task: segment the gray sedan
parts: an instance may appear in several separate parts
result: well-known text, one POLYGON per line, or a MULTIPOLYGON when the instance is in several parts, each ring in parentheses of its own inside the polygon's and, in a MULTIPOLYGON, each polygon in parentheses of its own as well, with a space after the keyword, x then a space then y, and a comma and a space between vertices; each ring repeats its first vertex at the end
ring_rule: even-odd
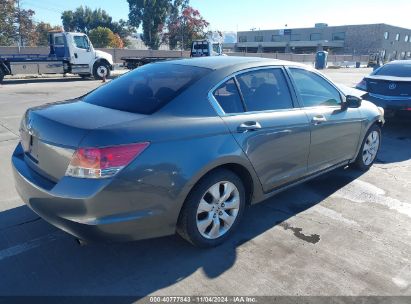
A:
POLYGON ((324 76, 309 67, 289 62, 247 57, 208 57, 163 62, 146 65, 124 75, 77 99, 54 103, 27 110, 21 122, 21 139, 12 156, 16 186, 21 197, 31 209, 47 221, 82 240, 107 240, 126 241, 170 235, 176 232, 196 246, 208 247, 220 244, 230 236, 239 224, 246 206, 262 201, 278 192, 339 167, 351 164, 362 170, 367 170, 374 163, 381 141, 381 127, 384 121, 382 109, 355 96, 347 95, 324 76))

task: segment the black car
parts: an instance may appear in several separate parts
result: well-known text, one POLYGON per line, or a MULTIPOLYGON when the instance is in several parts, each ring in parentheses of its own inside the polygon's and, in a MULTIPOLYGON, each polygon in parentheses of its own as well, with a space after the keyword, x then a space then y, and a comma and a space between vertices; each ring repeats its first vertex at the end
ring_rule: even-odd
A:
POLYGON ((385 109, 385 117, 400 116, 406 116, 411 117, 411 60, 400 60, 391 62, 379 68, 361 81, 355 88, 368 92, 364 97, 364 98, 385 109))

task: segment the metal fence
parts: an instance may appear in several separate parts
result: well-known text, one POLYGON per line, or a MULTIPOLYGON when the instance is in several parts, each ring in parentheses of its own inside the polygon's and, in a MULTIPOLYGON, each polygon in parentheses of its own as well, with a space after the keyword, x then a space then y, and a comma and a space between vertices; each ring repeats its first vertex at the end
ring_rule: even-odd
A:
MULTIPOLYGON (((232 56, 236 56, 257 57, 277 59, 303 63, 312 64, 315 62, 315 54, 303 54, 281 53, 255 53, 235 52, 227 53, 227 55, 232 56)), ((368 55, 329 55, 328 60, 329 64, 333 65, 337 65, 341 66, 355 64, 355 62, 359 62, 362 64, 368 63, 369 57, 368 55)))
MULTIPOLYGON (((116 49, 110 48, 102 48, 101 50, 111 54, 115 63, 121 63, 121 57, 173 57, 177 58, 190 56, 190 51, 185 51, 153 50, 116 49)), ((260 57, 278 59, 304 63, 313 64, 315 60, 315 54, 302 54, 280 53, 256 53, 232 52, 226 54, 230 56, 237 56, 260 57)), ((336 65, 341 66, 354 64, 359 61, 362 65, 368 63, 369 55, 329 55, 328 58, 329 65, 336 65)), ((21 49, 20 53, 25 54, 48 54, 50 48, 46 47, 26 47, 21 49)), ((19 53, 18 47, 0 47, 0 55, 11 54, 15 54, 19 53)))

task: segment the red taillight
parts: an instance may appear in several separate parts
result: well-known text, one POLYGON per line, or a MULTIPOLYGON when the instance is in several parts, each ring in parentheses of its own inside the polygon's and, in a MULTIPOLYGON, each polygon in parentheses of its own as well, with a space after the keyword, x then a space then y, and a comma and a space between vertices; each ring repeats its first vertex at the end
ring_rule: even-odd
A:
POLYGON ((356 88, 362 90, 366 91, 367 89, 367 83, 365 79, 364 79, 356 85, 356 88))
POLYGON ((126 145, 98 148, 80 148, 75 152, 67 170, 65 175, 69 176, 87 178, 99 178, 110 177, 114 175, 127 165, 147 148, 149 144, 148 142, 139 143, 126 145))

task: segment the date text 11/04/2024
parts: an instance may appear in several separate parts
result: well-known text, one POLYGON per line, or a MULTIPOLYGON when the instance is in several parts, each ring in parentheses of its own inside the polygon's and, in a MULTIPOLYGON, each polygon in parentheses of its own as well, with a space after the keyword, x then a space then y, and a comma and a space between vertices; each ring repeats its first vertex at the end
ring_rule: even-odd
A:
POLYGON ((187 296, 180 297, 176 296, 154 296, 149 298, 149 303, 256 303, 258 302, 255 297, 241 296, 229 296, 231 297, 223 296, 197 296, 193 297, 187 296))

